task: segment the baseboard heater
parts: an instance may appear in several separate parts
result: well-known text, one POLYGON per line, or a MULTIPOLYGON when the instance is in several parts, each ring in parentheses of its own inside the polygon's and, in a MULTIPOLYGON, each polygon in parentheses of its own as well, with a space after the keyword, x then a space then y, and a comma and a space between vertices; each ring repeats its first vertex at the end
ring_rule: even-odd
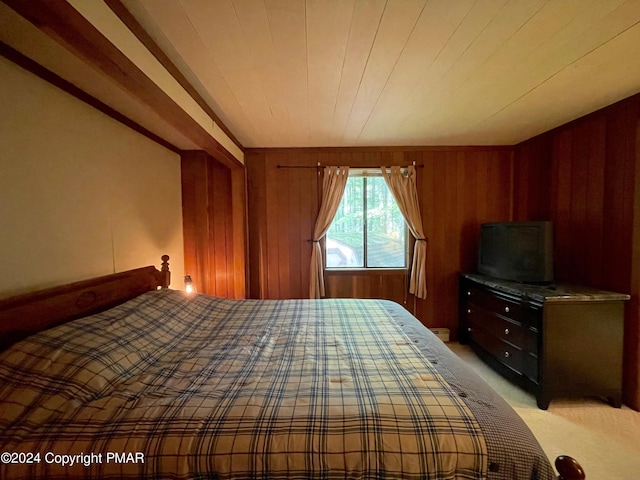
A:
POLYGON ((433 333, 444 342, 449 342, 450 338, 450 330, 447 328, 430 328, 431 332, 433 333))

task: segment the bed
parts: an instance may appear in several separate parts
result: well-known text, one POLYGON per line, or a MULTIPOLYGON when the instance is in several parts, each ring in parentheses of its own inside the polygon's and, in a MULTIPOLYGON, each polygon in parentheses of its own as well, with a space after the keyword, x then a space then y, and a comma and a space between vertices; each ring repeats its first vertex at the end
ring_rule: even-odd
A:
POLYGON ((0 478, 164 478, 169 479, 294 478, 307 479, 362 478, 539 480, 584 478, 584 473, 571 457, 561 457, 555 462, 561 477, 557 477, 535 438, 511 408, 414 317, 398 305, 388 301, 348 299, 320 300, 229 300, 167 289, 170 277, 167 255, 160 271, 151 266, 0 301, 0 453, 0 478))

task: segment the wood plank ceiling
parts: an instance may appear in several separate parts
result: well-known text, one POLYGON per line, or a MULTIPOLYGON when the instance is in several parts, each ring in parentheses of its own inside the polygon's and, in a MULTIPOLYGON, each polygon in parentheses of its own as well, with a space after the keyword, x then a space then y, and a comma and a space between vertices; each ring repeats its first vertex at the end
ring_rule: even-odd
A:
POLYGON ((512 145, 640 91, 640 0, 331 0, 122 0, 122 2, 200 93, 244 147, 283 147, 413 145, 512 145))

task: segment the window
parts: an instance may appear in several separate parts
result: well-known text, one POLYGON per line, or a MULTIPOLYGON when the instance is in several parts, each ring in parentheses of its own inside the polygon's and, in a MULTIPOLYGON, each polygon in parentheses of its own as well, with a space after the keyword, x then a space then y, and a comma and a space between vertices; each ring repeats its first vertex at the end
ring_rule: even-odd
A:
POLYGON ((380 173, 351 171, 336 215, 326 235, 325 248, 326 268, 406 268, 407 254, 407 228, 404 220, 390 191, 380 173))

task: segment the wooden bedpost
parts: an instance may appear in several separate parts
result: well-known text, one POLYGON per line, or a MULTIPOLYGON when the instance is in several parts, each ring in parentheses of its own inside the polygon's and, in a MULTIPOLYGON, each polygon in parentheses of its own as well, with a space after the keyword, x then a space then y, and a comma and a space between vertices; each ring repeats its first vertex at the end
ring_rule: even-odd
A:
POLYGON ((559 474, 558 480, 583 480, 586 478, 585 473, 583 469, 579 463, 571 457, 562 455, 556 458, 555 463, 556 468, 559 474))
POLYGON ((160 284, 161 288, 168 288, 170 281, 171 277, 171 273, 169 269, 169 262, 170 257, 166 254, 161 257, 162 262, 161 267, 161 272, 162 278, 161 276, 160 284))

